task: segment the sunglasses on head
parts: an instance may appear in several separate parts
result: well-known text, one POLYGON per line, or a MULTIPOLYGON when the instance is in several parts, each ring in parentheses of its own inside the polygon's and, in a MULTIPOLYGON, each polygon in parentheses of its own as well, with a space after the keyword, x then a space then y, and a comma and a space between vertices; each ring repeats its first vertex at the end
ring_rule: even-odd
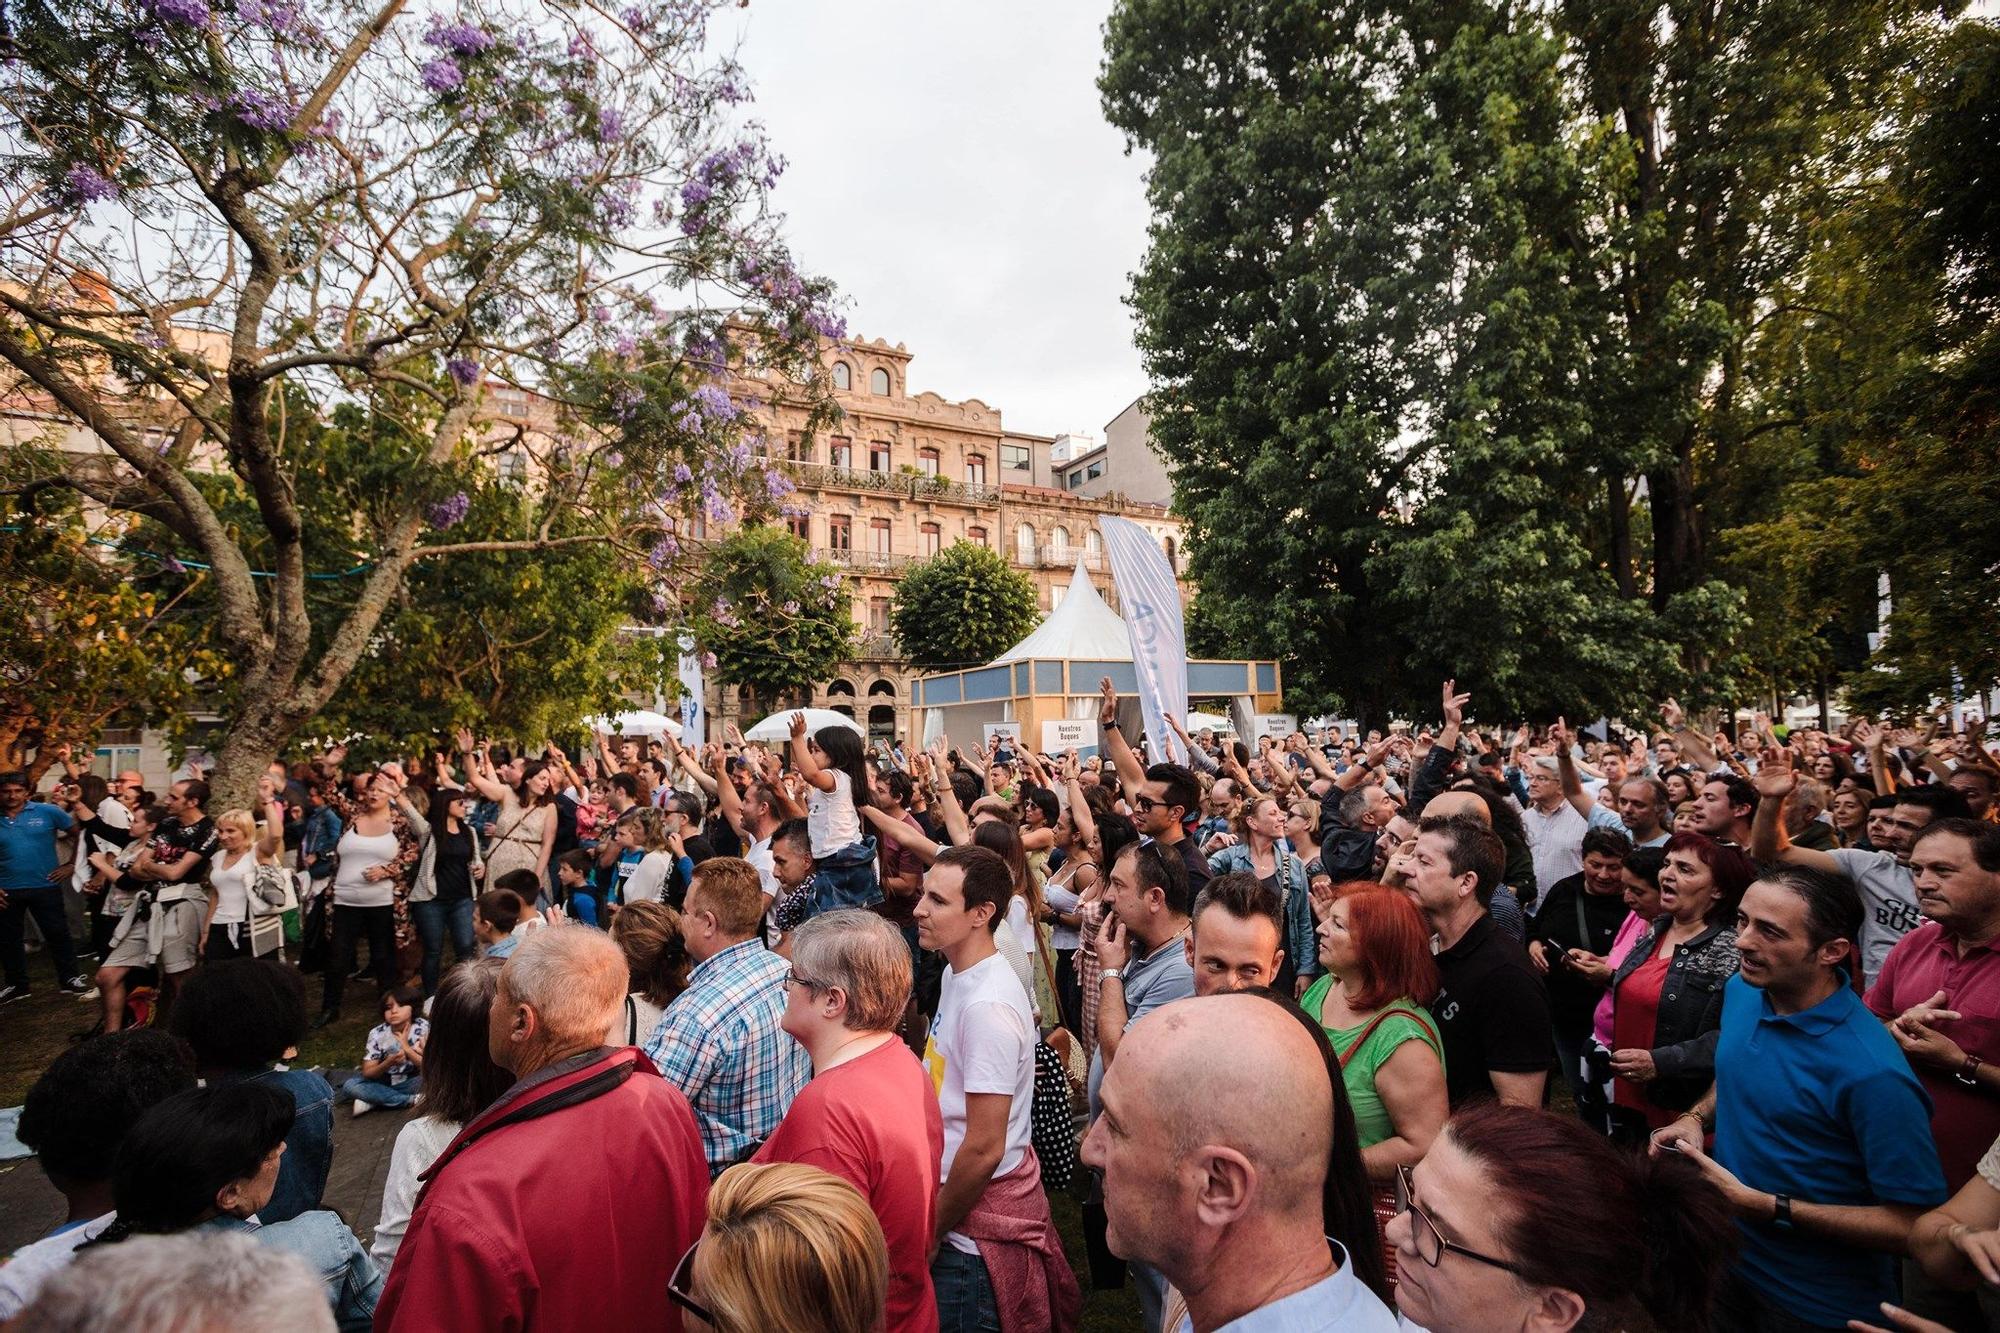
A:
POLYGON ((683 1255, 671 1274, 667 1288, 667 1294, 670 1301, 706 1324, 713 1326, 717 1323, 715 1316, 695 1299, 690 1289, 692 1265, 700 1243, 698 1239, 683 1255))

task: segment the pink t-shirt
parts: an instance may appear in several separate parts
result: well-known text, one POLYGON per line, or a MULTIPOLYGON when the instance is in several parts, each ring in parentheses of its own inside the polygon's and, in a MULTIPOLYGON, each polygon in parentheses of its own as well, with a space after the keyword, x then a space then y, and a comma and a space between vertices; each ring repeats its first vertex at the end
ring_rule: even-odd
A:
POLYGON ((929 1269, 943 1142, 942 1118, 930 1078, 903 1041, 893 1038, 873 1051, 815 1076, 797 1096, 781 1124, 751 1159, 756 1162, 796 1162, 819 1167, 850 1182, 867 1198, 882 1227, 887 1245, 890 1269, 886 1308, 886 1333, 937 1333, 939 1322, 929 1269))
MULTIPOLYGON (((1652 923, 1634 914, 1628 914, 1614 939, 1607 961, 1614 973, 1630 951, 1652 923)), ((1608 986, 1595 1011, 1592 1031, 1598 1044, 1608 1049, 1612 1049, 1614 1002, 1612 989, 1608 986)))

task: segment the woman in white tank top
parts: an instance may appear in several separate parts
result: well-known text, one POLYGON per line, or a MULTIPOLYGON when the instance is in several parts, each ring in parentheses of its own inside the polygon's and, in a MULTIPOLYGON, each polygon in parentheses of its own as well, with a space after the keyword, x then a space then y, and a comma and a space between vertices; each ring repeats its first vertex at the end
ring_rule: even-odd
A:
POLYGON ((260 864, 278 865, 284 817, 283 805, 274 799, 265 808, 265 822, 261 831, 253 814, 247 809, 229 810, 216 819, 216 830, 220 848, 211 858, 209 870, 209 898, 204 928, 197 940, 197 952, 204 960, 213 961, 248 955, 249 947, 248 929, 252 911, 251 900, 256 867, 260 864))

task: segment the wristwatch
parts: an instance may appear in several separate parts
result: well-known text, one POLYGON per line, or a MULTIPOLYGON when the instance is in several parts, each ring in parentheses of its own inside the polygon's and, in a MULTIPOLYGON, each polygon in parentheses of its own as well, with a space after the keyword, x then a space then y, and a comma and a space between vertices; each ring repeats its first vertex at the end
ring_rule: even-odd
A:
POLYGON ((1968 1055, 1963 1064, 1954 1074, 1955 1079, 1963 1085, 1970 1087, 1977 1086, 1977 1073, 1983 1062, 1981 1058, 1975 1055, 1968 1055))
POLYGON ((1101 985, 1106 981, 1115 980, 1119 981, 1122 987, 1123 978, 1122 969, 1118 968, 1106 968, 1101 971, 1099 979, 1101 985))
POLYGON ((1784 1193, 1776 1193, 1774 1197, 1774 1215, 1772 1221, 1774 1227, 1788 1230, 1793 1229, 1794 1225, 1791 1211, 1792 1199, 1784 1193))

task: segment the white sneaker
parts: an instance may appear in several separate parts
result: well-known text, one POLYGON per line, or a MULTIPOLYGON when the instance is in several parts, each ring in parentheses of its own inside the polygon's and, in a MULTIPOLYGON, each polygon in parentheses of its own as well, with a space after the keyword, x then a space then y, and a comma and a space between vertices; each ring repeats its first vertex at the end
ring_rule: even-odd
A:
POLYGON ((101 992, 99 988, 93 987, 77 997, 79 1001, 95 1001, 101 998, 101 992))
POLYGON ((372 1104, 357 1098, 353 1103, 352 1117, 357 1118, 376 1108, 372 1104))

